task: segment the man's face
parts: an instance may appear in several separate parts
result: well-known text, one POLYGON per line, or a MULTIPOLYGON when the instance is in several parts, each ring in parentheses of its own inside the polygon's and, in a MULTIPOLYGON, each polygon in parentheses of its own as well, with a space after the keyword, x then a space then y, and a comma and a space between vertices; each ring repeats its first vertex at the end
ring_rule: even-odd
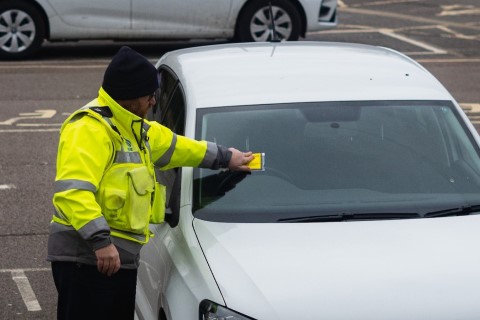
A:
POLYGON ((139 98, 139 104, 138 113, 135 114, 141 117, 141 118, 145 118, 146 115, 148 111, 151 107, 153 107, 156 102, 156 98, 155 93, 150 94, 150 95, 139 98))
POLYGON ((126 109, 136 115, 144 119, 148 111, 156 102, 156 100, 155 93, 152 93, 152 94, 134 99, 130 100, 121 101, 118 101, 120 105, 121 105, 126 109))

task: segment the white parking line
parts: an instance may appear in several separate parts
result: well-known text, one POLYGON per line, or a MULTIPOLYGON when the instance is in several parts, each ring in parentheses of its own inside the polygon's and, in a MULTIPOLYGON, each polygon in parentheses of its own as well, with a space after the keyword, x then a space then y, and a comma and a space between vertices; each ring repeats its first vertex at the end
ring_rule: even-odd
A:
MULTIPOLYGON (((6 62, 0 61, 0 69, 16 69, 14 70, 23 69, 65 69, 69 70, 82 69, 105 69, 111 60, 97 60, 99 61, 91 60, 90 62, 99 64, 84 64, 83 65, 84 61, 80 59, 77 60, 73 59, 67 60, 52 60, 48 62, 41 63, 21 62, 22 61, 10 62, 11 61, 6 62)), ((149 58, 150 62, 154 65, 157 61, 156 58, 149 58)))
POLYGON ((8 65, 6 64, 1 64, 0 62, 0 69, 105 69, 107 65, 51 65, 47 65, 27 64, 28 65, 16 63, 8 65))
POLYGON ((16 187, 15 185, 11 184, 0 184, 0 190, 2 190, 15 189, 16 187))
POLYGON ((33 290, 23 270, 12 271, 12 278, 17 285, 19 291, 26 306, 28 311, 40 311, 42 310, 33 290))
POLYGON ((432 58, 428 59, 415 59, 417 62, 422 63, 480 63, 480 58, 432 58))
POLYGON ((22 127, 36 127, 53 126, 57 126, 59 127, 63 124, 61 123, 36 123, 38 124, 32 123, 18 123, 17 126, 22 127))
POLYGON ((420 23, 425 23, 431 25, 440 25, 472 30, 480 30, 480 25, 475 25, 457 22, 450 21, 446 21, 438 19, 425 18, 420 16, 416 16, 405 14, 401 14, 392 12, 373 10, 364 9, 358 8, 344 7, 340 10, 347 13, 353 13, 367 15, 380 16, 386 18, 390 18, 402 20, 413 21, 420 23))
POLYGON ((480 123, 480 103, 460 103, 460 105, 464 111, 467 116, 474 125, 479 125, 480 123))
POLYGON ((51 128, 53 129, 0 129, 0 133, 21 133, 38 132, 59 132, 60 130, 60 128, 54 128, 56 129, 51 128))
POLYGON ((477 35, 466 35, 456 31, 454 31, 449 28, 445 26, 437 26, 437 28, 443 31, 448 34, 450 34, 452 38, 456 39, 475 40, 480 39, 480 37, 477 33, 477 35))
POLYGON ((476 8, 475 6, 471 5, 441 5, 442 11, 440 14, 436 14, 439 16, 452 16, 465 15, 469 15, 480 14, 480 8, 476 8))
POLYGON ((362 7, 367 6, 375 6, 382 5, 395 4, 413 2, 418 2, 421 0, 388 0, 386 1, 382 1, 366 2, 362 2, 361 5, 362 7))
POLYGON ((338 8, 345 8, 348 6, 342 1, 344 0, 338 0, 337 3, 338 8))
POLYGON ((12 279, 16 284, 19 291, 26 306, 28 311, 41 311, 42 309, 31 286, 29 281, 24 272, 41 271, 50 271, 50 268, 27 268, 25 269, 0 269, 0 273, 11 273, 12 279))
POLYGON ((388 29, 379 29, 378 32, 380 33, 404 42, 417 46, 426 50, 433 54, 447 54, 448 52, 430 45, 423 42, 418 41, 395 33, 394 30, 388 29))
POLYGON ((480 103, 460 103, 460 105, 464 111, 478 115, 480 115, 480 103))
POLYGON ((0 269, 0 273, 10 273, 19 271, 28 272, 37 272, 41 271, 43 272, 52 270, 49 268, 24 268, 22 269, 0 269))
MULTIPOLYGON (((59 132, 61 124, 59 123, 38 123, 40 124, 16 123, 17 128, 11 129, 0 129, 0 133, 27 133, 50 132, 59 132), (51 125, 58 128, 40 128, 43 127, 50 127, 51 125), (21 129, 17 127, 25 127, 21 129), (25 128, 27 127, 33 127, 31 128, 25 128)), ((452 59, 446 58, 444 59, 417 59, 416 61, 420 63, 476 63, 480 62, 480 59, 476 58, 459 59, 457 58, 452 59)), ((480 104, 476 103, 460 103, 473 123, 480 123, 478 119, 480 104), (474 110, 470 109, 474 108, 474 110)), ((413 44, 421 46, 426 49, 431 51, 429 52, 442 53, 441 49, 436 48, 425 44, 417 42, 411 39, 405 39, 405 37, 395 34, 389 29, 382 29, 381 31, 390 36, 400 38, 405 41, 409 41, 413 44)), ((16 187, 11 184, 0 184, 0 190, 13 189, 16 187)), ((62 113, 62 115, 70 115, 70 113, 62 113)))
POLYGON ((447 54, 448 51, 438 48, 421 41, 415 40, 406 36, 401 35, 397 33, 392 29, 380 28, 373 28, 358 26, 349 26, 356 29, 330 30, 318 32, 313 32, 310 34, 344 34, 367 33, 377 33, 399 40, 426 50, 426 52, 406 52, 404 53, 410 55, 427 54, 447 54))

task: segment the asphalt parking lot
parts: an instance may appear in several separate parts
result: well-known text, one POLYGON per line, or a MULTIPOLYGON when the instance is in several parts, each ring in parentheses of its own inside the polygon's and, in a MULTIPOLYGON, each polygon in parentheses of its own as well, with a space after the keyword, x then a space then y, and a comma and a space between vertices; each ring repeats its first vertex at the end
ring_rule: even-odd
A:
MULTIPOLYGON (((51 199, 55 169, 56 144, 60 124, 70 112, 81 106, 96 94, 105 66, 121 44, 108 42, 83 42, 74 44, 46 44, 37 59, 18 62, 0 62, 0 204, 0 239, 2 246, 0 253, 0 319, 55 319, 56 294, 51 277, 49 265, 45 260, 48 227, 52 212, 51 199)), ((428 69, 437 77, 459 102, 475 125, 480 129, 480 2, 475 0, 339 0, 339 25, 336 29, 307 35, 306 40, 352 42, 390 47, 411 57, 428 69)), ((130 43, 130 45, 155 62, 166 51, 193 45, 210 44, 205 42, 183 43, 156 43, 130 43)))

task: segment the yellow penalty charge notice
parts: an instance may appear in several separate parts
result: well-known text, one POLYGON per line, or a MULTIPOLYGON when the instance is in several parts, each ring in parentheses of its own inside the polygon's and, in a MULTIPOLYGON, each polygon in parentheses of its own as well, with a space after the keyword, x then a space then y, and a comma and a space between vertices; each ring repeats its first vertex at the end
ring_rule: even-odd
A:
POLYGON ((254 159, 250 162, 249 162, 247 166, 252 170, 260 170, 262 171, 266 169, 264 169, 265 157, 265 153, 253 153, 254 157, 254 159))

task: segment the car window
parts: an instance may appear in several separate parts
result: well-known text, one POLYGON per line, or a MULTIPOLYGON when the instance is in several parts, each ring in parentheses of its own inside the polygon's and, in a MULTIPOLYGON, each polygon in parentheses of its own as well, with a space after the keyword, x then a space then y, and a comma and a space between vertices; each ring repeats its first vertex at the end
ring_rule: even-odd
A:
MULTIPOLYGON (((171 118, 181 117, 185 107, 184 103, 183 94, 179 88, 179 83, 177 77, 167 69, 160 69, 159 74, 159 83, 160 83, 157 95, 156 103, 150 115, 150 118, 165 125, 170 124, 175 120, 171 118)), ((167 126, 171 129, 176 132, 173 127, 167 126)), ((184 128, 177 128, 180 129, 184 128)))
POLYGON ((169 128, 173 131, 178 134, 184 134, 185 122, 185 105, 183 91, 179 85, 177 85, 174 90, 170 99, 164 108, 161 108, 162 118, 161 123, 169 128))
POLYGON ((226 146, 233 146, 239 149, 265 153, 264 169, 245 176, 203 169, 195 169, 194 194, 194 210, 197 218, 217 221, 266 222, 314 213, 319 214, 353 212, 428 212, 443 206, 450 207, 475 203, 480 205, 480 166, 479 149, 453 105, 444 101, 393 101, 387 102, 352 102, 287 104, 275 106, 250 106, 231 108, 212 108, 199 111, 197 121, 197 138, 213 141, 226 146))
MULTIPOLYGON (((160 86, 157 96, 157 101, 155 107, 155 112, 149 114, 150 118, 169 128, 174 132, 180 135, 184 135, 185 123, 185 101, 182 87, 175 75, 168 70, 161 70, 159 74, 160 86)), ((177 168, 163 171, 156 168, 156 178, 158 182, 166 186, 166 203, 167 207, 166 216, 166 220, 171 226, 175 226, 178 220, 180 192, 181 170, 177 168)))

